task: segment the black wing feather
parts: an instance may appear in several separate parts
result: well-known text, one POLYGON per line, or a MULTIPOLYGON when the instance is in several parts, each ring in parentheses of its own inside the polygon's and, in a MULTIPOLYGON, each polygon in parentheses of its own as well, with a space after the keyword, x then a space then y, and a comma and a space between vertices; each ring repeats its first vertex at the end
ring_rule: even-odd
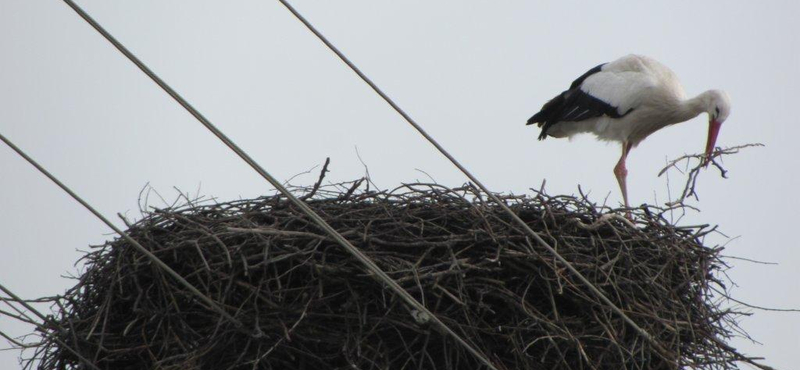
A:
POLYGON ((596 66, 585 73, 576 79, 570 86, 570 90, 576 89, 577 88, 582 84, 585 79, 594 74, 601 71, 603 66, 608 63, 603 63, 601 64, 596 66))
POLYGON ((559 122, 572 122, 584 120, 605 115, 614 118, 621 118, 629 113, 632 109, 620 115, 617 108, 591 95, 586 93, 580 89, 581 84, 590 76, 600 71, 605 63, 597 66, 591 69, 582 75, 571 84, 569 89, 563 92, 543 105, 542 109, 528 120, 527 125, 538 123, 542 129, 539 139, 541 140, 547 137, 547 133, 548 129, 559 122))

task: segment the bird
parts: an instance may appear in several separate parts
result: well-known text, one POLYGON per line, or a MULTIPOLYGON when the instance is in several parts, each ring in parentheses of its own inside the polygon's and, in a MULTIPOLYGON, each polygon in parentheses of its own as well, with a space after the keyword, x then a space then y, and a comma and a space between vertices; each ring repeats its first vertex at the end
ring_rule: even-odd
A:
POLYGON ((708 133, 703 165, 708 166, 722 123, 729 117, 731 106, 729 97, 724 91, 715 89, 708 90, 692 98, 688 98, 674 71, 653 58, 641 55, 630 54, 613 61, 601 64, 589 70, 572 82, 569 88, 545 103, 540 110, 527 121, 527 125, 538 124, 541 130, 538 140, 543 140, 549 137, 562 138, 584 133, 593 133, 600 140, 621 143, 622 155, 613 170, 621 191, 625 208, 630 210, 626 183, 627 175, 626 160, 631 150, 641 143, 648 136, 665 127, 690 120, 703 113, 708 113, 708 133))

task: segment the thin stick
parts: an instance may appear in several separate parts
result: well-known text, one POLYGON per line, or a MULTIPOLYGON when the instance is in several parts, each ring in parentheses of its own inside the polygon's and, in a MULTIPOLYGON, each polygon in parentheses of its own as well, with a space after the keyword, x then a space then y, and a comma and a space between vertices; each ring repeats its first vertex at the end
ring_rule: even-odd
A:
MULTIPOLYGON (((97 370, 101 370, 94 363, 87 359, 66 343, 59 338, 51 334, 43 325, 31 320, 38 329, 45 335, 50 335, 53 339, 61 344, 66 349, 71 352, 88 366, 97 370)), ((50 323, 52 325, 57 329, 62 329, 57 325, 56 325, 50 320, 29 304, 0 283, 0 290, 1 290, 15 301, 20 304, 38 317, 44 322, 50 323)), ((0 138, 4 138, 0 134, 0 138)))
POLYGON ((304 201, 309 199, 315 195, 324 179, 325 175, 328 171, 328 166, 330 163, 330 159, 331 158, 327 157, 319 176, 318 181, 314 185, 311 191, 307 194, 299 198, 304 201))
POLYGON ((717 148, 708 158, 704 153, 700 154, 686 154, 668 162, 666 166, 658 172, 659 177, 666 173, 673 168, 679 170, 678 165, 685 160, 687 169, 693 159, 698 159, 698 164, 689 170, 685 185, 680 197, 676 200, 667 203, 667 206, 684 205, 685 199, 692 196, 698 199, 696 188, 698 176, 701 170, 706 167, 708 163, 713 164, 720 172, 720 177, 727 178, 727 172, 716 159, 726 155, 736 154, 742 149, 750 147, 762 147, 765 145, 757 142, 725 148, 717 148))

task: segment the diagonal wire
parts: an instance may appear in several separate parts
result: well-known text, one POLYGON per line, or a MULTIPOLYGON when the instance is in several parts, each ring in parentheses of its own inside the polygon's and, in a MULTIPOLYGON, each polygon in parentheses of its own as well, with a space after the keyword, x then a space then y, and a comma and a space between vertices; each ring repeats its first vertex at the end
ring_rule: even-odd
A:
MULTIPOLYGON (((73 353, 77 358, 93 369, 100 370, 100 368, 83 356, 75 349, 50 332, 44 325, 37 323, 24 313, 12 305, 8 302, 6 302, 9 306, 34 324, 42 333, 42 335, 49 335, 56 341, 69 351, 73 353)), ((1 284, 0 285, 0 290, 6 294, 15 302, 21 305, 41 319, 44 322, 48 322, 57 329, 61 329, 62 328, 53 322, 25 301, 1 284)))
POLYGON ((535 232, 504 203, 446 150, 386 94, 304 17, 286 0, 277 0, 284 6, 332 51, 376 93, 410 124, 415 129, 442 154, 505 211, 529 235, 549 252, 583 283, 587 286, 594 295, 606 304, 628 324, 652 345, 666 355, 668 352, 646 331, 637 324, 608 298, 585 277, 576 268, 535 232))
POLYGON ((468 351, 492 370, 498 370, 491 361, 481 351, 450 328, 388 275, 367 256, 341 235, 305 203, 296 197, 245 152, 240 148, 180 95, 150 69, 81 8, 71 0, 62 0, 71 8, 158 85, 249 165, 279 191, 360 262, 380 281, 390 288, 408 304, 428 316, 435 325, 448 334, 468 351))
POLYGON ((213 310, 239 327, 243 326, 240 322, 229 314, 214 301, 201 292, 179 274, 125 232, 118 228, 94 208, 48 171, 24 152, 12 142, 0 133, 0 141, 2 141, 73 198, 143 254, 159 267, 209 306, 213 310))

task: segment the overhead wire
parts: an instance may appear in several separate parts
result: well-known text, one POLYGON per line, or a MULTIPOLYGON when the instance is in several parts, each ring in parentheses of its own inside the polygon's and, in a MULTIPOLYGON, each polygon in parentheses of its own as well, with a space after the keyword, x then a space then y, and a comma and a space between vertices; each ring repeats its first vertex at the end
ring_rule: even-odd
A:
POLYGON ((277 0, 283 5, 321 41, 333 52, 376 93, 399 114, 431 144, 454 165, 508 214, 514 221, 518 225, 557 260, 561 263, 599 299, 603 301, 606 305, 640 335, 664 355, 669 354, 654 337, 642 328, 604 294, 582 274, 567 260, 562 256, 540 236, 534 231, 516 214, 455 158, 437 141, 429 134, 385 93, 350 60, 286 0, 277 0))
POLYGON ((294 205, 314 221, 317 225, 374 274, 376 279, 382 282, 394 292, 409 305, 427 316, 436 326, 449 335, 465 349, 492 370, 497 370, 494 364, 479 350, 472 344, 450 328, 388 275, 367 256, 340 234, 306 204, 295 196, 204 116, 107 31, 77 4, 70 0, 62 0, 69 6, 81 17, 176 101, 219 139, 288 199, 294 205))

